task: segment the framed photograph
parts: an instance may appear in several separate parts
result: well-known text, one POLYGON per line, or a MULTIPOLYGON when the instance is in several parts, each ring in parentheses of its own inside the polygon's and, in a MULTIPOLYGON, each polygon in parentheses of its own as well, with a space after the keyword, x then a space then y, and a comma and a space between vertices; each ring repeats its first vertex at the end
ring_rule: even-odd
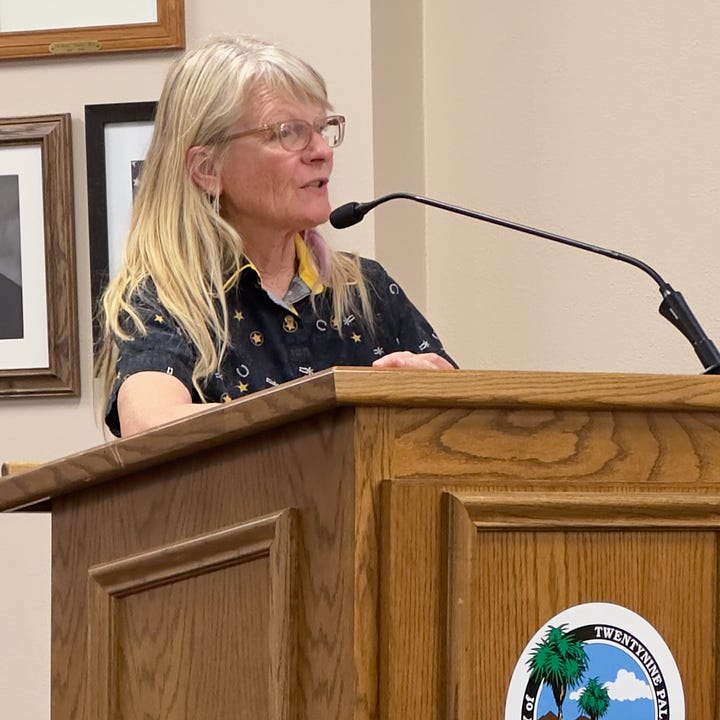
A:
POLYGON ((21 2, 2 2, 2 24, 0 28, 0 61, 30 58, 47 58, 149 50, 163 50, 184 48, 185 43, 184 0, 134 0, 122 3, 90 2, 83 0, 65 0, 53 3, 46 0, 25 0, 21 2))
POLYGON ((156 101, 85 105, 85 116, 91 280, 94 337, 97 342, 99 330, 96 320, 98 303, 109 278, 113 276, 119 266, 124 243, 129 227, 134 193, 152 134, 156 101))
POLYGON ((80 387, 71 136, 71 119, 69 114, 0 119, 0 397, 78 395, 80 387))

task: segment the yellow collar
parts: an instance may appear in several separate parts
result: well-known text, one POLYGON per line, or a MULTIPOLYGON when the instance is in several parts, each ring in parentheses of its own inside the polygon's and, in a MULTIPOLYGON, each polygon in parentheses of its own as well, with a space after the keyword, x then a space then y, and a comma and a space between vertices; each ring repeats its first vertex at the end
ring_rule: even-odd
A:
POLYGON ((296 256, 298 260, 298 270, 297 274, 302 281, 316 294, 322 292, 323 287, 314 264, 311 259, 309 251, 305 242, 301 235, 297 234, 294 239, 295 240, 296 256))
MULTIPOLYGON (((297 276, 316 294, 320 293, 324 289, 305 242, 301 235, 297 234, 294 238, 296 255, 298 262, 298 267, 297 276)), ((248 257, 243 258, 246 262, 237 268, 229 278, 224 282, 223 289, 226 291, 235 283, 243 271, 249 268, 255 271, 259 275, 257 269, 248 257)))

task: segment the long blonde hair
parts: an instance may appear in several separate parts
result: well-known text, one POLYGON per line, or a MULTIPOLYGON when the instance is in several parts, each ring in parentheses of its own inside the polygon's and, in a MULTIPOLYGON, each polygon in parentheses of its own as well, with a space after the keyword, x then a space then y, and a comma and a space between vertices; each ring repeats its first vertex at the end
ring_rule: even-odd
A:
MULTIPOLYGON (((144 163, 121 268, 105 289, 99 314, 103 330, 96 368, 97 374, 104 377, 106 395, 112 386, 118 339, 126 340, 135 332, 145 333, 143 322, 133 304, 133 295, 149 280, 153 281, 161 302, 196 349, 196 359, 191 381, 202 399, 202 382, 217 370, 229 343, 229 324, 224 283, 243 263, 243 241, 235 229, 220 215, 219 198, 208 197, 192 179, 185 160, 190 147, 203 146, 214 152, 216 161, 221 163, 228 134, 259 88, 311 101, 327 110, 331 109, 324 80, 310 65, 276 46, 247 36, 215 38, 181 56, 170 69, 157 107, 152 140, 144 163)), ((309 228, 314 242, 308 244, 310 256, 323 283, 333 291, 333 312, 339 319, 358 303, 360 312, 372 324, 369 297, 357 257, 333 251, 309 228)))

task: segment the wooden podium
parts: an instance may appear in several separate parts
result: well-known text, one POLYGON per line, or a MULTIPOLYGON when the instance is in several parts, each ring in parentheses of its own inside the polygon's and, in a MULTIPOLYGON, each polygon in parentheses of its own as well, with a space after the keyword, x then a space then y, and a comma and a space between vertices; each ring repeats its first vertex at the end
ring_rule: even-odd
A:
POLYGON ((53 462, 0 481, 0 510, 46 503, 52 508, 52 720, 257 720, 502 718, 512 669, 531 636, 558 611, 581 602, 602 601, 625 605, 653 623, 672 651, 683 679, 688 718, 708 717, 718 700, 718 533, 720 519, 720 380, 709 377, 543 373, 388 371, 346 368, 326 371, 170 425, 53 462))

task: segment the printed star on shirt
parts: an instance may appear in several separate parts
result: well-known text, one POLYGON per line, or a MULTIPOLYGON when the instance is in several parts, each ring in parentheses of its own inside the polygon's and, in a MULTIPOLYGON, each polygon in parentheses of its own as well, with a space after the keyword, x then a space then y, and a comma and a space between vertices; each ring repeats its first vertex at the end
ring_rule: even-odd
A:
POLYGON ((354 342, 357 343, 361 342, 362 338, 359 334, 355 333, 353 333, 353 335, 351 337, 354 342))
POLYGON ((239 382, 236 386, 241 393, 244 393, 248 391, 248 387, 247 383, 239 382))
POLYGON ((264 338, 263 334, 259 331, 253 331, 250 335, 250 339, 252 343, 256 346, 260 346, 264 343, 264 338))
POLYGON ((286 332, 290 333, 294 333, 298 328, 298 323, 293 315, 286 315, 283 321, 283 328, 286 332))
POLYGON ((236 310, 234 314, 234 319, 240 321, 244 320, 244 316, 243 314, 240 310, 236 310))
POLYGON ((154 318, 154 321, 159 324, 163 324, 165 321, 163 316, 159 314, 156 314, 154 318))

